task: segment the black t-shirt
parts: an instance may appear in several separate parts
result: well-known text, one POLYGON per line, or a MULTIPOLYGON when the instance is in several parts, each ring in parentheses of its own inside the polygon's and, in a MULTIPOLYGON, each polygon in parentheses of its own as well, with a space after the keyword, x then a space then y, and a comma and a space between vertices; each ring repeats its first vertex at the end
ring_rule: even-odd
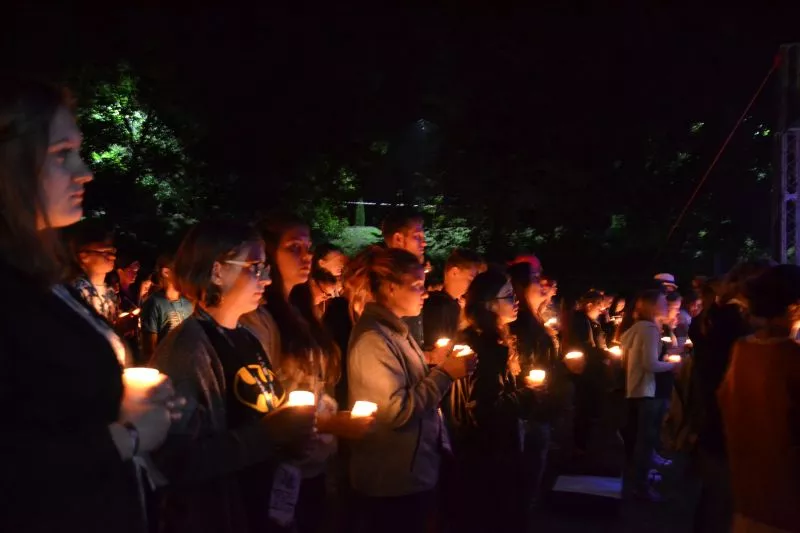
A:
POLYGON ((453 299, 449 294, 444 291, 435 291, 430 294, 424 305, 423 312, 424 349, 429 350, 434 348, 437 340, 441 338, 445 338, 454 339, 458 331, 460 318, 461 308, 457 300, 453 299))

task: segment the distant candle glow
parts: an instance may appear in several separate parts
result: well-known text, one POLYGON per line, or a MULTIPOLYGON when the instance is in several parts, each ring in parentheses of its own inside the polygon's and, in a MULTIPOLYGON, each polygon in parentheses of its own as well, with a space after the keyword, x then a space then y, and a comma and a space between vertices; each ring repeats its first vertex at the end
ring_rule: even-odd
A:
POLYGON ((374 415, 377 411, 377 406, 375 403, 366 401, 356 401, 351 412, 351 418, 369 417, 374 415))
POLYGON ((577 351, 570 351, 572 352, 568 352, 565 356, 565 359, 576 359, 583 358, 584 356, 583 352, 577 351))
POLYGON ((307 391, 297 390, 289 393, 289 398, 286 406, 315 406, 315 397, 314 393, 307 391))
POLYGON ((440 348, 442 348, 448 346, 451 342, 452 341, 448 338, 441 338, 436 341, 436 346, 440 348))
POLYGON ((608 349, 608 351, 612 356, 617 357, 621 357, 623 353, 622 350, 621 346, 612 346, 612 347, 608 349))
POLYGON ((687 338, 684 345, 687 347, 693 347, 693 343, 691 339, 689 338, 687 338))
POLYGON ((672 338, 667 336, 665 336, 661 338, 661 340, 662 342, 670 344, 672 343, 672 338))

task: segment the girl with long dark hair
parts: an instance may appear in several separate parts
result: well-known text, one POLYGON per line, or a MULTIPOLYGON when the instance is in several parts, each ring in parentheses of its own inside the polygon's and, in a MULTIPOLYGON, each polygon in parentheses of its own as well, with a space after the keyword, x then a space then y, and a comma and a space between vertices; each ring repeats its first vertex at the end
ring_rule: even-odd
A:
POLYGON ((78 222, 82 216, 85 185, 94 178, 80 155, 82 136, 75 121, 69 96, 63 91, 45 84, 5 82, 0 87, 0 286, 7 305, 0 307, 0 402, 4 407, 0 457, 4 457, 0 499, 0 530, 20 532, 69 530, 87 532, 143 532, 145 521, 133 459, 141 453, 156 450, 166 436, 170 423, 170 410, 177 407, 168 381, 154 391, 144 403, 123 386, 122 366, 126 358, 126 348, 108 324, 78 293, 65 285, 69 260, 58 239, 57 230, 78 222))

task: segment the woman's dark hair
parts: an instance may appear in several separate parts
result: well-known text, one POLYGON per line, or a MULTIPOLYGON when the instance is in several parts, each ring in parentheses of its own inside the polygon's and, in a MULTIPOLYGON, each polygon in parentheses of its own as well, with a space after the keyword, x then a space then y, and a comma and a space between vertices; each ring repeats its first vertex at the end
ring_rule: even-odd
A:
POLYGON ((386 282, 391 283, 402 283, 402 276, 414 272, 424 267, 415 255, 403 249, 389 248, 378 248, 373 255, 368 256, 369 260, 367 267, 367 278, 369 289, 377 301, 381 284, 386 282))
POLYGON ((261 242, 261 238, 257 231, 248 225, 236 222, 220 220, 222 221, 202 222, 193 227, 187 234, 180 245, 175 257, 173 272, 178 290, 193 303, 200 303, 210 307, 219 306, 222 295, 220 288, 212 282, 212 272, 214 263, 230 260, 240 253, 242 247, 250 243, 261 242))
POLYGON ((771 268, 755 278, 751 278, 746 284, 745 292, 749 305, 749 311, 752 316, 765 319, 771 319, 785 316, 790 306, 798 304, 800 300, 800 266, 783 264, 771 268))
POLYGON ((326 378, 333 383, 337 382, 341 375, 341 355, 334 342, 329 342, 330 336, 326 334, 322 325, 315 318, 312 322, 284 296, 284 281, 276 260, 279 246, 284 234, 292 229, 309 226, 302 218, 291 212, 280 211, 271 213, 258 225, 264 239, 268 261, 271 266, 271 275, 273 282, 266 290, 267 306, 278 327, 280 337, 282 357, 290 358, 307 374, 316 373, 315 364, 324 365, 326 378), (314 362, 310 356, 320 354, 324 360, 314 362))
POLYGON ((577 305, 578 309, 585 309, 589 305, 596 305, 602 303, 606 297, 604 293, 600 291, 592 289, 587 292, 578 300, 577 305))
POLYGON ((538 310, 531 310, 526 296, 527 290, 535 281, 532 275, 534 271, 533 266, 530 262, 519 262, 510 266, 507 270, 515 294, 519 302, 520 312, 525 313, 537 314, 538 310))
POLYGON ((491 268, 485 272, 478 275, 471 283, 465 296, 465 314, 469 322, 480 334, 484 335, 500 337, 497 314, 486 305, 496 299, 499 292, 509 279, 503 270, 496 268, 491 268))
POLYGON ((56 230, 51 228, 43 231, 37 230, 37 213, 45 217, 45 225, 50 226, 41 195, 40 180, 50 141, 50 131, 52 120, 59 108, 72 109, 72 98, 66 90, 40 83, 17 83, 4 80, 0 87, 0 253, 7 264, 25 273, 43 288, 64 279, 68 274, 69 255, 60 242, 56 230))

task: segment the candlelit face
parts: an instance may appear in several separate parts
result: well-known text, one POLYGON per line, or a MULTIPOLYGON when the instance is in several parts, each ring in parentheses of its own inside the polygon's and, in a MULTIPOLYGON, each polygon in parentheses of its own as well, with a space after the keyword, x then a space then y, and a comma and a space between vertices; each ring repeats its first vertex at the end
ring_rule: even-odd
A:
POLYGON ((227 261, 214 263, 211 282, 220 287, 222 296, 220 307, 225 307, 241 315, 255 310, 259 305, 265 288, 270 282, 264 247, 262 242, 249 242, 242 245, 236 255, 227 261))
POLYGON ((307 226, 296 226, 285 231, 281 236, 276 251, 275 264, 280 273, 280 278, 288 289, 306 282, 309 277, 312 261, 310 231, 307 226))
POLYGON ((88 276, 92 276, 106 274, 113 271, 117 252, 112 242, 110 240, 103 242, 91 243, 82 248, 78 254, 78 258, 82 268, 88 276))
POLYGON ((509 280, 499 291, 495 299, 488 303, 489 307, 497 316, 500 324, 507 324, 515 321, 518 313, 518 302, 514 293, 512 285, 509 280))
POLYGON ((445 287, 448 293, 457 298, 463 297, 466 293, 470 285, 478 273, 478 265, 465 268, 455 267, 449 268, 445 274, 445 287))
POLYGON ((427 245, 424 228, 422 220, 412 220, 410 224, 401 231, 394 234, 388 244, 393 248, 398 248, 406 250, 417 256, 421 263, 424 262, 424 253, 427 245))
POLYGON ((427 297, 427 292, 425 288, 425 276, 423 266, 420 264, 418 268, 413 268, 411 272, 402 275, 400 279, 400 283, 389 282, 385 282, 382 287, 382 292, 386 307, 390 309, 399 317, 413 316, 417 316, 421 313, 424 301, 427 297))
POLYGON ((335 276, 338 277, 342 276, 343 270, 347 262, 347 257, 341 252, 337 250, 331 251, 318 261, 318 266, 323 269, 331 273, 335 276))
POLYGON ((82 137, 74 118, 67 108, 62 106, 57 109, 50 124, 49 143, 40 175, 40 194, 42 212, 37 212, 37 229, 49 227, 58 228, 70 225, 79 221, 83 213, 84 186, 94 178, 92 174, 80 156, 82 137))

